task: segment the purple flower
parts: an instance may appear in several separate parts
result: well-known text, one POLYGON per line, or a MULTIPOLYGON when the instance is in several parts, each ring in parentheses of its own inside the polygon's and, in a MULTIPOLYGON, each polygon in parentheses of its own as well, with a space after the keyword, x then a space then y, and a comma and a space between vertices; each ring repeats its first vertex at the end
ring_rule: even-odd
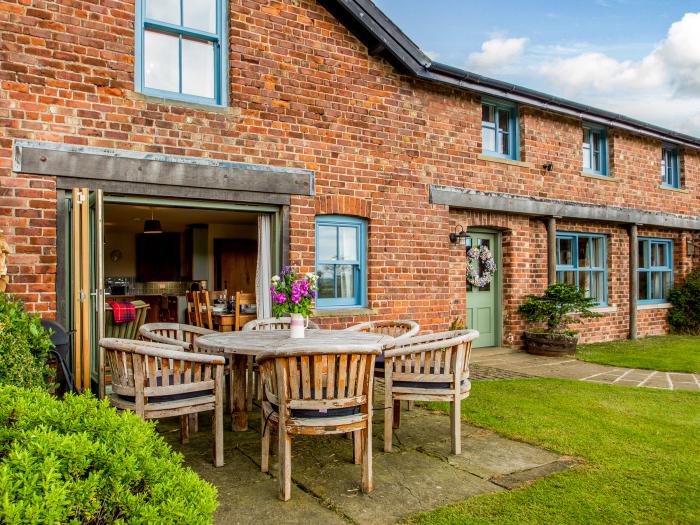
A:
POLYGON ((316 298, 316 291, 314 290, 313 289, 310 293, 310 294, 312 298, 316 298))
POLYGON ((289 266, 284 266, 281 271, 280 274, 280 276, 282 279, 286 276, 285 275, 292 273, 292 268, 289 266))

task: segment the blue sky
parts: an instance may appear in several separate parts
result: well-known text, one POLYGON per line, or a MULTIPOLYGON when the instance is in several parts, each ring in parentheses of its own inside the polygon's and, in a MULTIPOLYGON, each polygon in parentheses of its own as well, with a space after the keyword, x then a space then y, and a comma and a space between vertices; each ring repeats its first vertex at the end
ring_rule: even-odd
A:
POLYGON ((660 0, 523 1, 503 0, 496 2, 465 0, 375 0, 376 4, 410 37, 435 60, 500 79, 622 113, 700 137, 700 1, 660 0))

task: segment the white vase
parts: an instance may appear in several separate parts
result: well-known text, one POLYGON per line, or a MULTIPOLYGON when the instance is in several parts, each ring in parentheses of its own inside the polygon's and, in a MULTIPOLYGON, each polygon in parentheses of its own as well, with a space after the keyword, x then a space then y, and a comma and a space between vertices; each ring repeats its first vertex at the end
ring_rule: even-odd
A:
POLYGON ((309 319, 305 319, 303 315, 298 313, 290 313, 291 320, 290 327, 290 338, 305 338, 305 331, 308 320, 309 319))

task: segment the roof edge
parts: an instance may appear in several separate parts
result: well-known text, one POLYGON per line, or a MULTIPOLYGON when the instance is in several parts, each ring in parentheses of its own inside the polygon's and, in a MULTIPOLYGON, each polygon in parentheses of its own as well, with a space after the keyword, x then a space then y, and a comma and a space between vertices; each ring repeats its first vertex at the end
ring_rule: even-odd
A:
POLYGON ((450 86, 458 89, 502 98, 541 109, 632 132, 673 144, 700 150, 700 138, 678 132, 613 112, 604 110, 510 83, 497 80, 445 64, 434 62, 382 11, 370 0, 318 0, 335 15, 340 8, 343 14, 351 18, 355 23, 349 25, 344 17, 339 17, 344 24, 363 41, 370 39, 379 45, 373 53, 381 55, 398 65, 415 77, 428 81, 450 86))

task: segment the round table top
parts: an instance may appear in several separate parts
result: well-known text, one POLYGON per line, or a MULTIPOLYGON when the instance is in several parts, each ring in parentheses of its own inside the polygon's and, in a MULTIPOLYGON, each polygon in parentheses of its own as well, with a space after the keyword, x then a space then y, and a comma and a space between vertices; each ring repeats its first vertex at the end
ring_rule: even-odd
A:
POLYGON ((394 340, 391 336, 380 334, 334 330, 306 329, 305 338, 297 339, 289 338, 289 330, 262 330, 231 332, 212 334, 200 337, 195 341, 199 350, 207 352, 243 355, 257 355, 263 352, 292 352, 296 350, 307 352, 313 351, 324 352, 332 352, 336 350, 382 350, 393 345, 394 340))

